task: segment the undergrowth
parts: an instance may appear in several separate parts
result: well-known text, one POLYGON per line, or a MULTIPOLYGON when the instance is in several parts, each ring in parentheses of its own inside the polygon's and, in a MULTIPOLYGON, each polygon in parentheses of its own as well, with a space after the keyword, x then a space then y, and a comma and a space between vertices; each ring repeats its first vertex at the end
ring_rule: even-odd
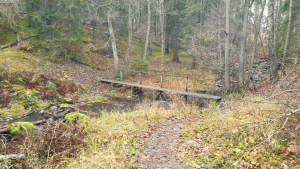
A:
POLYGON ((71 95, 77 92, 84 91, 84 89, 79 85, 65 81, 60 80, 56 79, 44 74, 28 71, 11 71, 6 67, 2 67, 0 70, 0 108, 9 108, 7 109, 0 109, 0 116, 17 116, 29 113, 32 109, 36 109, 41 110, 47 108, 51 102, 55 102, 62 101, 63 98, 68 96, 76 100, 76 97, 71 95))
POLYGON ((234 93, 226 97, 226 105, 222 106, 212 103, 207 108, 202 110, 202 114, 206 114, 207 118, 205 121, 193 124, 182 132, 178 149, 181 158, 192 168, 203 165, 209 168, 281 168, 289 167, 298 168, 300 163, 298 159, 298 150, 291 150, 292 145, 299 146, 299 132, 298 122, 300 118, 298 114, 290 116, 285 116, 294 110, 294 108, 271 100, 260 102, 256 102, 264 99, 258 96, 249 94, 242 98, 239 93, 234 93), (190 146, 186 144, 188 140, 193 140, 197 143, 196 146, 190 146))
MULTIPOLYGON (((201 113, 197 107, 189 106, 180 101, 165 107, 150 105, 143 109, 131 112, 119 113, 102 113, 99 119, 91 119, 85 124, 76 125, 68 127, 60 122, 56 123, 52 123, 40 131, 42 132, 37 132, 38 138, 32 136, 24 138, 25 142, 20 141, 19 137, 15 137, 13 142, 2 149, 1 147, 2 152, 7 154, 17 152, 26 154, 25 162, 21 162, 23 166, 29 166, 33 168, 52 168, 50 167, 60 168, 136 168, 137 166, 135 155, 137 151, 143 151, 142 137, 149 132, 149 129, 153 128, 164 121, 167 117, 180 117, 200 116, 201 113)), ((8 167, 11 163, 7 161, 0 165, 8 167)))

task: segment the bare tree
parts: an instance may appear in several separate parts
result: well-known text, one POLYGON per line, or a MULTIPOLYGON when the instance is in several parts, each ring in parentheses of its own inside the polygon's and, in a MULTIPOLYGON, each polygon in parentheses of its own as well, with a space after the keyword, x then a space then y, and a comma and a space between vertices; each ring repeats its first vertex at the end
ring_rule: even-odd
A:
POLYGON ((256 56, 257 50, 257 43, 259 36, 261 27, 261 23, 263 15, 266 2, 266 0, 263 0, 261 7, 261 9, 258 19, 257 23, 255 24, 256 28, 254 40, 253 44, 254 43, 252 51, 251 62, 250 68, 251 74, 250 76, 252 76, 253 68, 254 60, 256 56))
POLYGON ((285 45, 284 51, 283 58, 287 58, 287 52, 289 44, 290 38, 291 27, 292 13, 293 0, 290 0, 289 13, 289 19, 287 29, 287 33, 285 45))
POLYGON ((277 58, 276 57, 276 50, 274 38, 275 34, 275 21, 274 12, 275 14, 274 5, 274 0, 269 0, 269 12, 268 16, 270 21, 269 22, 269 32, 268 47, 268 51, 269 55, 268 60, 270 66, 269 71, 270 78, 269 79, 271 84, 275 83, 277 70, 276 62, 277 58))
POLYGON ((112 4, 111 0, 107 0, 108 9, 107 16, 108 22, 109 32, 111 40, 113 52, 114 63, 114 67, 117 72, 118 66, 118 57, 116 45, 115 37, 113 28, 111 18, 112 8, 112 4))
POLYGON ((146 59, 147 52, 149 41, 150 36, 151 20, 151 0, 148 0, 148 20, 147 24, 148 22, 147 26, 148 24, 147 28, 147 32, 145 46, 144 54, 143 59, 146 59))
POLYGON ((129 11, 128 18, 128 47, 127 51, 125 55, 125 66, 126 70, 128 68, 129 56, 131 51, 132 37, 132 17, 133 19, 132 12, 132 1, 130 0, 128 6, 129 6, 128 11, 129 11))
POLYGON ((244 20, 242 34, 242 41, 240 54, 239 59, 239 86, 242 87, 244 83, 244 62, 245 52, 247 36, 248 17, 249 9, 249 4, 250 0, 245 0, 244 11, 244 20))
POLYGON ((164 0, 161 0, 160 5, 160 15, 161 31, 161 44, 162 42, 161 47, 161 68, 163 65, 164 56, 165 48, 165 44, 164 29, 164 0))
POLYGON ((229 33, 230 29, 229 16, 230 0, 226 0, 226 30, 225 47, 225 86, 226 90, 229 89, 230 85, 229 80, 229 51, 230 35, 230 31, 229 33))

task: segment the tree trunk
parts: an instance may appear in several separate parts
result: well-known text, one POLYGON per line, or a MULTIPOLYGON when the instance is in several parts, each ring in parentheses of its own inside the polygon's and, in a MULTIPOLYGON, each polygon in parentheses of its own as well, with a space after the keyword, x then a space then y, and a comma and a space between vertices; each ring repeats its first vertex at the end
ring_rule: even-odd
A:
POLYGON ((289 44, 290 38, 291 26, 292 14, 292 10, 293 0, 290 0, 290 4, 289 15, 289 19, 287 29, 287 33, 285 45, 283 57, 284 59, 287 58, 287 52, 289 44))
POLYGON ((174 48, 173 53, 174 51, 173 56, 172 62, 173 61, 179 63, 180 62, 179 57, 179 49, 178 48, 174 48))
POLYGON ((179 63, 180 62, 179 57, 179 50, 180 52, 178 42, 176 38, 172 40, 172 46, 171 44, 173 52, 173 57, 172 61, 179 63))
POLYGON ((172 35, 166 34, 166 40, 165 53, 170 54, 170 36, 172 35))
POLYGON ((129 4, 129 8, 128 11, 129 9, 128 22, 128 47, 125 57, 125 69, 127 70, 129 66, 129 56, 131 51, 132 37, 132 3, 130 0, 129 4))
POLYGON ((230 0, 226 0, 226 30, 225 47, 225 86, 226 90, 228 90, 230 86, 229 79, 229 49, 230 35, 229 37, 230 33, 229 16, 230 4, 230 0))
POLYGON ((108 9, 109 7, 107 14, 108 21, 109 31, 110 36, 112 45, 113 52, 114 64, 115 71, 117 71, 118 67, 118 57, 116 45, 115 39, 114 32, 111 20, 111 13, 112 11, 111 2, 112 1, 108 0, 108 9))
POLYGON ((247 36, 247 29, 248 21, 249 5, 249 0, 245 0, 244 18, 244 20, 242 34, 242 41, 240 54, 239 59, 239 87, 242 87, 244 83, 244 62, 245 52, 247 36))
POLYGON ((161 68, 163 68, 164 57, 165 47, 164 31, 164 10, 163 12, 164 8, 164 0, 161 0, 160 12, 160 16, 161 30, 161 42, 162 40, 161 49, 161 68))
POLYGON ((193 69, 198 69, 199 64, 198 63, 198 56, 197 55, 193 55, 192 68, 193 69))
POLYGON ((148 46, 149 42, 150 33, 151 19, 151 2, 152 1, 148 0, 148 20, 147 24, 148 24, 147 28, 147 32, 145 46, 144 54, 143 59, 146 59, 148 46))
POLYGON ((256 56, 257 50, 257 44, 260 32, 261 26, 261 22, 263 15, 266 2, 266 0, 263 0, 263 2, 261 6, 261 11, 259 15, 258 21, 255 26, 256 26, 255 36, 254 38, 254 42, 251 59, 251 63, 250 67, 251 75, 249 76, 253 76, 253 68, 254 60, 256 56))
POLYGON ((223 61, 222 56, 222 51, 221 36, 221 15, 219 15, 219 25, 218 38, 219 44, 218 45, 219 61, 222 62, 223 61))
POLYGON ((268 59, 269 65, 269 74, 270 78, 269 79, 271 84, 275 83, 276 81, 277 68, 276 63, 277 58, 276 57, 275 52, 276 52, 274 39, 275 31, 274 11, 274 0, 270 0, 269 3, 269 13, 270 21, 269 25, 270 29, 269 32, 268 47, 268 51, 269 55, 268 59))
POLYGON ((280 3, 281 0, 279 0, 279 3, 277 2, 278 0, 275 0, 276 7, 274 4, 274 36, 275 52, 275 58, 278 58, 277 43, 277 36, 276 34, 277 30, 277 26, 276 22, 277 24, 277 19, 279 15, 280 3), (276 16, 275 14, 276 11, 276 16))

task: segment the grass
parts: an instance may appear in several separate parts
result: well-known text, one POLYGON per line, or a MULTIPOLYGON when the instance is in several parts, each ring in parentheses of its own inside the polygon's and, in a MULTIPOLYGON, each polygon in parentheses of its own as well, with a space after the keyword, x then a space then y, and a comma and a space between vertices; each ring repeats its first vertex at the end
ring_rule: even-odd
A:
POLYGON ((293 120, 289 120, 286 126, 282 128, 285 118, 281 118, 281 116, 294 110, 293 108, 285 106, 274 101, 269 101, 258 103, 253 103, 264 98, 251 94, 247 94, 244 98, 239 94, 233 94, 224 99, 227 104, 225 107, 212 103, 207 108, 202 110, 203 115, 206 115, 207 119, 202 122, 196 123, 185 129, 182 133, 179 143, 179 151, 186 164, 192 168, 198 166, 205 164, 209 168, 262 168, 274 167, 283 168, 282 163, 293 168, 298 168, 299 164, 296 160, 296 156, 287 152, 287 149, 290 145, 297 144, 297 136, 300 131, 290 130, 296 127, 294 121, 300 117, 296 116, 292 117, 293 120), (197 141, 197 146, 191 148, 185 143, 190 140, 197 141))
POLYGON ((38 65, 43 61, 37 57, 33 55, 28 52, 24 52, 20 50, 16 47, 12 47, 14 48, 9 48, 2 50, 1 49, 0 58, 0 65, 8 67, 10 70, 14 71, 18 70, 19 71, 25 70, 29 71, 33 70, 38 71, 36 65, 38 65))
MULTIPOLYGON (((24 163, 29 164, 34 168, 55 166, 57 168, 137 168, 137 165, 135 156, 137 151, 144 151, 144 146, 141 142, 141 138, 152 128, 163 122, 165 118, 170 117, 179 117, 177 118, 196 116, 201 116, 201 112, 198 107, 188 106, 179 100, 177 103, 170 104, 168 108, 157 106, 148 106, 142 109, 131 112, 121 113, 103 113, 98 119, 90 119, 88 123, 78 124, 70 128, 80 128, 81 132, 79 133, 85 133, 82 139, 85 146, 80 148, 77 156, 64 156, 65 153, 70 151, 68 146, 63 150, 62 155, 54 154, 46 158, 43 156, 28 156, 24 163)), ((26 142, 22 143, 22 147, 19 146, 17 149, 28 147, 25 151, 25 153, 37 154, 37 150, 34 145, 46 141, 40 140, 36 143, 32 138, 28 138, 26 142)), ((64 132, 64 136, 70 136, 69 130, 64 132)), ((5 163, 0 163, 0 167, 9 167, 4 165, 5 163)), ((49 151, 55 148, 50 145, 49 146, 49 151)), ((56 129, 55 133, 60 133, 62 132, 56 129)), ((72 137, 77 137, 74 132, 72 137)), ((50 134, 47 138, 51 138, 50 134)), ((56 126, 60 126, 58 123, 56 126)), ((56 137, 60 139, 62 137, 56 137)))
POLYGON ((89 146, 87 149, 83 150, 81 156, 77 159, 72 159, 68 165, 63 167, 72 168, 133 168, 137 167, 135 160, 135 154, 137 150, 143 151, 143 146, 139 144, 142 135, 149 131, 149 128, 162 122, 164 118, 171 117, 181 117, 198 116, 202 113, 197 108, 183 105, 185 104, 172 104, 169 109, 166 109, 158 107, 147 107, 141 110, 119 114, 120 113, 104 114, 98 119, 94 119, 86 126, 89 132, 87 140, 86 140, 89 146))

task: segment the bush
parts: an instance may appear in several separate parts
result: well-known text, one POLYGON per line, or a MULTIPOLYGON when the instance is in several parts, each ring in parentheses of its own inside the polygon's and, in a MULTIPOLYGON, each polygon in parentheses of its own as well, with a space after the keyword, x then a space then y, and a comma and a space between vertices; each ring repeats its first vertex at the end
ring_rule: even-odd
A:
POLYGON ((131 62, 130 67, 131 69, 137 71, 141 71, 145 72, 149 71, 150 67, 150 65, 148 61, 144 59, 140 58, 136 58, 131 62))
POLYGON ((18 45, 19 49, 22 51, 29 51, 32 47, 31 42, 27 40, 23 41, 21 41, 18 45))

